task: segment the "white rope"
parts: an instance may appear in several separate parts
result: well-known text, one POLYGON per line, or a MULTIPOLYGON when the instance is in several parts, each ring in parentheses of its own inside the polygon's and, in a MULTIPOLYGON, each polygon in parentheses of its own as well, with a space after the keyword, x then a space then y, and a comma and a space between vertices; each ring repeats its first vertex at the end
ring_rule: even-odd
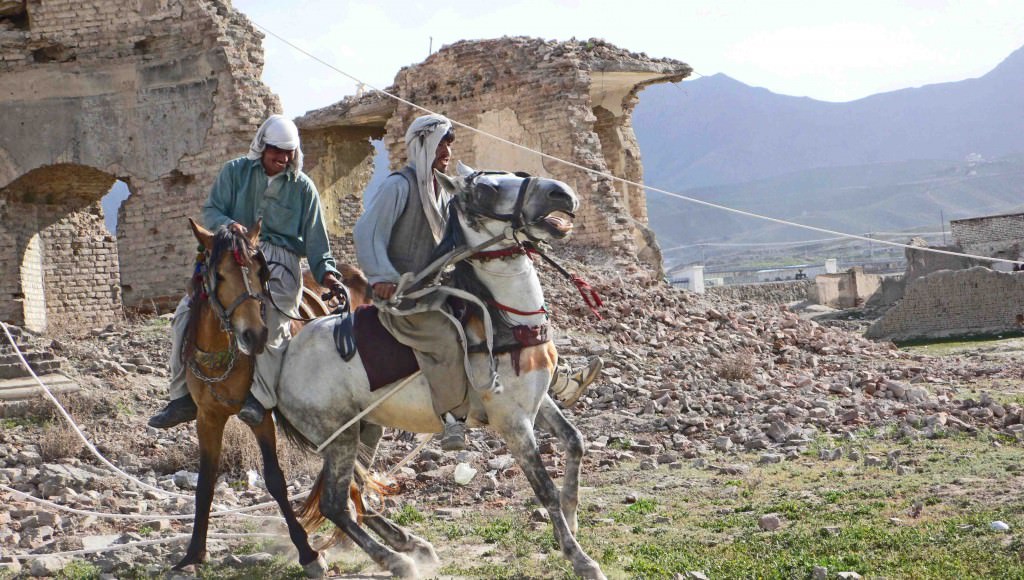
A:
MULTIPOLYGON (((41 554, 10 554, 9 557, 19 560, 29 560, 53 556, 71 556, 107 552, 130 548, 184 541, 191 538, 191 534, 181 534, 164 538, 138 541, 129 543, 112 545, 100 548, 81 549, 41 554)), ((206 537, 216 539, 247 538, 259 537, 270 538, 280 538, 278 534, 258 533, 209 533, 206 537)))
MULTIPOLYGON (((165 514, 154 512, 147 514, 125 514, 77 509, 52 502, 2 484, 0 484, 0 488, 21 498, 52 508, 74 514, 110 519, 145 520, 168 519, 179 520, 192 519, 195 515, 194 513, 180 514, 165 514)), ((212 517, 216 517, 261 509, 272 506, 276 507, 276 502, 267 502, 267 503, 210 513, 212 517)), ((279 516, 254 516, 249 517, 256 519, 283 521, 279 516)), ((310 494, 306 491, 291 497, 293 499, 302 499, 310 494)))
MULTIPOLYGON (((0 325, 22 364, 42 389, 44 393, 57 408, 64 419, 87 448, 99 461, 124 478, 146 489, 162 494, 191 500, 195 500, 193 496, 168 491, 148 484, 125 472, 104 457, 89 440, 84 434, 74 420, 38 376, 29 364, 11 334, 6 323, 0 320, 0 325)), ((258 519, 264 519, 268 518, 281 519, 276 516, 260 516, 250 515, 244 512, 260 509, 269 506, 276 505, 276 502, 267 502, 244 508, 226 509, 218 504, 215 510, 211 510, 211 517, 216 517, 223 514, 239 514, 243 517, 258 519)))
MULTIPOLYGON (((762 215, 705 201, 626 179, 536 150, 450 118, 452 124, 512 147, 552 161, 627 185, 640 188, 692 203, 756 219, 831 235, 920 251, 967 258, 989 262, 999 262, 1013 264, 1024 264, 1021 261, 962 253, 927 247, 921 247, 851 234, 762 215)), ((336 67, 293 43, 264 26, 250 19, 255 26, 286 45, 334 71, 350 79, 412 108, 428 114, 440 114, 431 110, 374 86, 336 67)))
POLYGON ((406 464, 428 444, 434 436, 434 434, 421 434, 419 443, 406 456, 387 471, 385 475, 387 476, 391 476, 406 464))
POLYGON ((407 377, 390 391, 386 394, 370 405, 338 429, 320 445, 315 449, 318 454, 328 445, 342 433, 363 417, 396 393, 403 388, 413 380, 423 373, 419 370, 407 377))

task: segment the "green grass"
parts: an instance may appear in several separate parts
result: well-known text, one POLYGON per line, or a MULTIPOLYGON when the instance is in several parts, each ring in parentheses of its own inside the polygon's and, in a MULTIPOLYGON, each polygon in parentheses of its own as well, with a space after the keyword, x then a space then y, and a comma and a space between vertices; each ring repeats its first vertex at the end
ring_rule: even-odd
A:
POLYGON ((100 570, 92 563, 82 560, 76 559, 67 564, 56 577, 61 580, 94 580, 100 578, 100 570))
POLYGON ((400 526, 407 526, 414 523, 419 523, 425 521, 425 517, 422 513, 418 511, 416 507, 408 504, 404 504, 392 515, 391 519, 400 526))
MULTIPOLYGON (((593 487, 582 495, 579 542, 610 578, 668 578, 691 571, 701 571, 711 578, 808 578, 815 566, 827 566, 830 575, 849 570, 867 577, 912 578, 1024 578, 1024 540, 990 530, 991 521, 1004 520, 1014 531, 1024 527, 1024 497, 1018 493, 1021 445, 1013 442, 994 447, 990 435, 936 440, 899 440, 891 428, 858 431, 855 441, 821 438, 823 448, 844 447, 885 458, 887 452, 900 449, 900 464, 915 467, 914 473, 900 476, 892 469, 864 466, 863 461, 825 461, 806 456, 779 464, 757 465, 742 476, 721 477, 712 471, 697 469, 639 471, 636 465, 623 465, 615 472, 587 475, 585 484, 593 487), (783 522, 778 530, 768 532, 758 529, 759 516, 776 513, 783 522), (621 500, 630 493, 638 493, 645 498, 623 507, 621 500), (666 489, 658 486, 669 480, 686 484, 666 489)), ((489 519, 471 516, 473 523, 444 522, 447 537, 434 536, 444 564, 439 573, 476 578, 572 578, 571 568, 556 549, 549 526, 530 528, 524 508, 521 514, 501 514, 489 519), (487 545, 481 556, 457 561, 444 555, 445 545, 487 545)), ((739 457, 738 461, 755 464, 756 456, 739 457)))

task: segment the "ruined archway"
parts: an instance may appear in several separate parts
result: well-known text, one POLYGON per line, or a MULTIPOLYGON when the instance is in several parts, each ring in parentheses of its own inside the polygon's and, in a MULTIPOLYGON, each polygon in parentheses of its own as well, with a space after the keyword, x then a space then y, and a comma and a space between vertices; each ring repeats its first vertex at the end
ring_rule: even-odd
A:
POLYGON ((220 0, 149 0, 128 3, 101 0, 83 3, 38 2, 6 3, 0 13, 0 27, 4 32, 4 57, 0 63, 0 162, 2 266, 0 318, 40 327, 59 313, 63 320, 72 314, 96 324, 108 319, 121 305, 146 308, 174 303, 186 284, 195 245, 184 217, 198 216, 205 196, 224 162, 244 153, 254 131, 268 114, 281 110, 277 97, 258 81, 262 71, 261 35, 245 17, 220 0), (130 185, 132 195, 119 207, 116 239, 103 228, 103 211, 99 201, 117 178, 130 185), (76 282, 90 277, 88 294, 76 294, 70 275, 76 282), (90 259, 95 268, 58 261, 69 257, 90 259))
POLYGON ((113 321, 121 316, 120 276, 115 238, 105 229, 100 201, 115 181, 114 176, 86 166, 69 164, 55 164, 33 170, 0 189, 0 228, 5 234, 0 240, 0 254, 7 257, 0 265, 0 282, 5 300, 0 301, 0 318, 39 332, 46 330, 51 321, 58 320, 65 327, 78 323, 93 324, 113 321))

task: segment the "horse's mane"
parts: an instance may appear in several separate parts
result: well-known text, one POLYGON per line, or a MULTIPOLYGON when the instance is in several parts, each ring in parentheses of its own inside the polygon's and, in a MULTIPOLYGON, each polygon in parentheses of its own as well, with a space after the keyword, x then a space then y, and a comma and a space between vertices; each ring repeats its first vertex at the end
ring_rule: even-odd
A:
MULTIPOLYGON (((194 354, 196 337, 200 318, 199 313, 209 299, 204 290, 202 274, 197 270, 194 276, 190 279, 188 291, 191 299, 183 347, 181 351, 181 359, 183 363, 194 354)), ((215 268, 224 254, 229 251, 245 257, 252 256, 255 250, 247 237, 234 232, 226 226, 221 226, 215 231, 210 253, 205 259, 204 268, 215 268)))

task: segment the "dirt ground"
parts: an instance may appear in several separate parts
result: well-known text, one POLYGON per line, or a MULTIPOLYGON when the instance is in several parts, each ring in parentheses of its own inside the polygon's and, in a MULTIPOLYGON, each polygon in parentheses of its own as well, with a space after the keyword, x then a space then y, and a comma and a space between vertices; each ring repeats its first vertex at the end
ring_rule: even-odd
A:
MULTIPOLYGON (((1018 531, 1024 524, 1020 460, 1023 338, 897 348, 870 343, 847 331, 802 320, 781 307, 706 303, 627 273, 614 277, 590 271, 614 315, 592 322, 580 306, 564 306, 555 314, 559 351, 574 365, 597 353, 606 360, 606 371, 580 404, 566 411, 589 445, 581 494, 579 542, 610 578, 832 578, 843 572, 886 578, 1024 577, 1018 531)), ((173 577, 232 578, 302 577, 281 524, 262 520, 216 519, 211 532, 240 536, 212 538, 208 565, 183 575, 169 571, 185 549, 180 541, 66 558, 46 568, 28 558, 12 564, 10 555, 43 555, 95 545, 165 539, 188 533, 192 522, 166 519, 166 514, 191 513, 191 501, 141 490, 101 467, 42 398, 0 406, 0 555, 0 577, 28 577, 34 570, 69 578, 173 577), (92 512, 152 515, 152 520, 117 520, 60 511, 28 501, 10 488, 49 498, 55 503, 92 512)), ((500 440, 481 429, 471 433, 471 451, 445 455, 431 442, 393 477, 401 492, 375 501, 389 516, 435 544, 441 564, 419 570, 425 578, 560 578, 573 576, 525 479, 500 440), (469 484, 457 485, 452 475, 460 463, 478 471, 469 484)), ((34 339, 66 359, 65 370, 82 385, 82 392, 61 398, 99 451, 122 469, 165 491, 190 494, 189 474, 197 468, 195 438, 190 425, 157 432, 144 423, 162 405, 166 381, 167 319, 141 318, 102 329, 80 329, 34 339)), ((232 508, 268 500, 259 475, 258 452, 240 421, 230 421, 216 501, 232 508)), ((388 576, 350 545, 330 550, 332 577, 373 578, 388 576)), ((318 460, 281 445, 292 494, 309 488, 319 468, 318 460)), ((406 434, 387 432, 374 469, 385 473, 418 443, 406 434)), ((541 450, 552 473, 560 478, 563 461, 558 443, 541 432, 541 450)), ((568 290, 555 291, 555 304, 575 304, 568 290)))

